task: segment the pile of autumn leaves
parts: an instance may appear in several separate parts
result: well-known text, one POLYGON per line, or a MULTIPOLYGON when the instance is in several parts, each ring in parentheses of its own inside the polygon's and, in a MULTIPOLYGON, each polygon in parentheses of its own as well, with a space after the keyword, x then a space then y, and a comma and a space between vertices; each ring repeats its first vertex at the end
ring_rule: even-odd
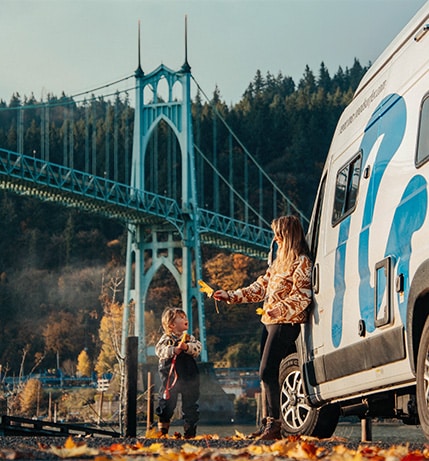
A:
MULTIPOLYGON (((269 445, 250 444, 241 448, 217 448, 211 447, 211 442, 220 439, 215 435, 203 435, 196 438, 205 442, 203 446, 197 446, 186 442, 178 448, 167 448, 160 440, 146 446, 138 442, 132 445, 117 443, 101 448, 91 448, 84 443, 78 443, 71 438, 67 440, 63 447, 50 447, 45 449, 60 458, 90 458, 96 461, 118 460, 125 461, 131 460, 135 461, 143 459, 149 461, 271 461, 284 459, 302 461, 306 460, 313 461, 419 461, 429 460, 429 447, 422 450, 410 450, 408 445, 392 446, 388 448, 366 445, 362 445, 355 449, 348 448, 337 439, 330 444, 317 444, 318 440, 304 437, 291 437, 277 441, 269 445)), ((227 438, 233 442, 245 439, 244 435, 237 432, 235 436, 227 438)))

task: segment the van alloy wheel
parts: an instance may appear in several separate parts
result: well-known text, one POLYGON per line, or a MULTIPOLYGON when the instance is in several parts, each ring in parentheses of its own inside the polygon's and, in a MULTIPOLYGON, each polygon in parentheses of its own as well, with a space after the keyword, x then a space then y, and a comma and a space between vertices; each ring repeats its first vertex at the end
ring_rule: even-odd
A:
POLYGON ((280 367, 279 381, 280 387, 280 408, 283 436, 294 435, 308 435, 318 437, 330 437, 334 432, 338 422, 340 411, 339 405, 334 404, 330 405, 326 405, 320 408, 315 408, 310 405, 305 395, 303 382, 298 360, 298 355, 294 353, 282 360, 280 367))
POLYGON ((310 406, 306 402, 305 396, 303 390, 303 385, 300 372, 298 370, 287 375, 286 379, 283 382, 281 389, 281 411, 282 417, 289 427, 299 430, 302 427, 306 420, 310 416, 311 410, 310 406))

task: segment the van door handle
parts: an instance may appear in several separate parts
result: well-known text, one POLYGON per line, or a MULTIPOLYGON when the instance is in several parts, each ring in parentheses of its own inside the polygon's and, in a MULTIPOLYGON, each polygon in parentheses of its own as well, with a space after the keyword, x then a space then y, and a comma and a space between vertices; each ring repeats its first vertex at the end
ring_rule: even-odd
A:
POLYGON ((316 295, 319 291, 319 264, 317 263, 315 264, 314 264, 312 272, 312 283, 313 291, 316 295))

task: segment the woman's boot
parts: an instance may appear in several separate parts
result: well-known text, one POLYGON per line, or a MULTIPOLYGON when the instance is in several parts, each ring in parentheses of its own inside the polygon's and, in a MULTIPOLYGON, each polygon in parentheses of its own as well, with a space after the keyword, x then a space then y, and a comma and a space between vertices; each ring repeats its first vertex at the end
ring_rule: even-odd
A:
POLYGON ((258 436, 258 440, 274 440, 281 439, 281 424, 280 420, 277 420, 271 417, 267 417, 265 428, 263 432, 259 438, 258 436))

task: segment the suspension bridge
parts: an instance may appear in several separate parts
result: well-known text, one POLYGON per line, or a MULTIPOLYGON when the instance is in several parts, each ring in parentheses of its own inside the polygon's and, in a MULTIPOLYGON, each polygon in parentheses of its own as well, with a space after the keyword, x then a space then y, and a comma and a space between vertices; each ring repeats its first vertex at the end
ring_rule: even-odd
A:
POLYGON ((122 340, 122 352, 127 336, 137 336, 139 340, 139 363, 145 363, 148 353, 145 341, 145 322, 146 298, 152 279, 162 265, 169 270, 180 288, 183 308, 188 314, 191 330, 195 329, 193 310, 197 311, 198 333, 203 346, 202 361, 207 361, 204 303, 197 281, 202 278, 201 244, 266 259, 272 237, 270 225, 273 218, 282 214, 298 214, 304 223, 307 219, 282 192, 259 165, 234 132, 214 103, 210 101, 193 76, 186 56, 182 67, 177 72, 162 64, 148 75, 143 72, 140 61, 134 74, 125 78, 73 96, 51 97, 42 102, 13 100, 8 107, 0 107, 0 125, 8 131, 0 148, 0 188, 19 194, 97 214, 126 223, 128 231, 122 340), (209 106, 212 126, 210 136, 203 132, 198 111, 209 106), (191 84, 197 87, 199 98, 205 97, 207 106, 191 102, 191 84), (130 103, 130 91, 135 95, 134 109, 130 103))

